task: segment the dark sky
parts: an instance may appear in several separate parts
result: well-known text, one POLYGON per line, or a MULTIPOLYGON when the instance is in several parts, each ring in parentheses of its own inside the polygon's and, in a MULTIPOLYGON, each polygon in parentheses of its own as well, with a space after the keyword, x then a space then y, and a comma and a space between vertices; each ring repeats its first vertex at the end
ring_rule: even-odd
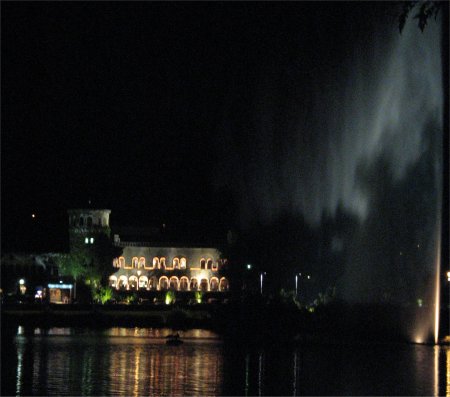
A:
MULTIPOLYGON (((347 60, 353 56, 358 44, 370 42, 373 31, 372 17, 382 9, 389 29, 396 29, 395 12, 385 5, 362 3, 286 2, 164 3, 142 2, 7 2, 2 4, 2 146, 1 150, 2 208, 2 250, 35 249, 59 249, 66 241, 66 209, 85 207, 90 199, 93 206, 112 209, 111 224, 149 225, 165 223, 194 234, 221 234, 240 221, 243 197, 251 197, 245 204, 247 208, 263 209, 284 200, 284 195, 252 197, 263 186, 279 186, 288 174, 287 184, 299 173, 310 171, 283 164, 288 155, 299 156, 311 163, 309 149, 322 143, 315 120, 321 121, 320 130, 329 129, 326 118, 328 111, 336 112, 336 107, 316 98, 326 92, 338 92, 354 68, 347 60), (261 180, 254 177, 264 165, 266 148, 273 164, 261 180), (289 146, 300 148, 298 153, 290 153, 289 146), (291 127, 301 121, 304 129, 291 127), (316 102, 324 106, 317 113, 316 102)), ((317 201, 310 188, 306 201, 317 201)))
POLYGON ((235 150, 242 155, 245 126, 251 116, 251 99, 266 65, 276 61, 279 56, 288 57, 300 40, 306 60, 311 57, 323 43, 311 43, 307 34, 311 29, 317 32, 328 24, 322 6, 258 3, 198 3, 102 2, 90 4, 81 2, 8 2, 2 4, 2 240, 4 249, 19 249, 32 241, 33 247, 58 245, 66 238, 59 233, 66 220, 65 212, 68 208, 85 206, 90 198, 93 206, 112 208, 112 224, 180 223, 198 228, 219 224, 218 229, 226 228, 223 212, 229 210, 225 193, 218 182, 221 149, 214 134, 224 121, 224 105, 232 103, 235 110, 231 117, 243 130, 234 133, 238 138, 235 150), (297 29, 303 34, 292 35, 297 29))

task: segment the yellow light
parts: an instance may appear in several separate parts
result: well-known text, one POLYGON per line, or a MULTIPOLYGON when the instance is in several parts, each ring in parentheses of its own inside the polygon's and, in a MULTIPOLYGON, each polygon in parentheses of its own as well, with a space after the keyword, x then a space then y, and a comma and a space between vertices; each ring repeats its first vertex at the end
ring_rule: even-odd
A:
POLYGON ((36 218, 36 215, 33 213, 31 216, 32 218, 36 218))

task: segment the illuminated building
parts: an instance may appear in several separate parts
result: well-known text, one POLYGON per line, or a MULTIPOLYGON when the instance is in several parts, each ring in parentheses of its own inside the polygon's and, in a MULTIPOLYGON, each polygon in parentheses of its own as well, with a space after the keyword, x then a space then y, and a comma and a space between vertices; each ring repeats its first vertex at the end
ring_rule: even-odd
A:
MULTIPOLYGON (((117 290, 130 291, 142 290, 153 291, 175 290, 180 291, 226 292, 229 288, 229 280, 221 274, 226 261, 217 248, 196 246, 181 243, 175 244, 148 241, 144 242, 138 236, 138 241, 123 240, 119 234, 114 234, 113 244, 123 249, 122 255, 113 260, 109 285, 117 290)), ((111 211, 106 209, 75 209, 68 211, 69 217, 69 224, 70 246, 71 250, 82 249, 91 249, 94 243, 101 233, 110 236, 109 217, 111 211)))

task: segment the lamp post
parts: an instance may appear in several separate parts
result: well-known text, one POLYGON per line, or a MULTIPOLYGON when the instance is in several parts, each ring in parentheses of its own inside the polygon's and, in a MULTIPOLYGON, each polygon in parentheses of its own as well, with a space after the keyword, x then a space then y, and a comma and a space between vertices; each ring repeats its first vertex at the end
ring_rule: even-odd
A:
POLYGON ((449 298, 448 311, 449 315, 448 313, 449 321, 449 336, 450 334, 450 271, 447 271, 447 280, 449 284, 449 290, 448 292, 449 298))
POLYGON ((266 275, 266 272, 262 272, 260 275, 260 290, 262 296, 263 294, 263 276, 266 275))

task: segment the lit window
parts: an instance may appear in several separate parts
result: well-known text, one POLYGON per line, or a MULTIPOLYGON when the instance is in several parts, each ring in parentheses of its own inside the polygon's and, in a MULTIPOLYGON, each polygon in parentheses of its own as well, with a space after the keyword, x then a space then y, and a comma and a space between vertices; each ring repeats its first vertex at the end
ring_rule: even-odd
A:
POLYGON ((124 268, 125 268, 125 259, 122 255, 120 258, 119 256, 119 267, 124 268))
POLYGON ((186 258, 181 258, 180 264, 180 268, 182 269, 186 269, 186 258))
POLYGON ((139 260, 138 264, 138 268, 145 268, 145 257, 140 257, 139 260))
POLYGON ((89 239, 87 236, 85 239, 85 244, 88 244, 89 243, 89 239))
POLYGON ((90 239, 90 243, 93 244, 94 243, 94 239, 92 236, 90 239))

